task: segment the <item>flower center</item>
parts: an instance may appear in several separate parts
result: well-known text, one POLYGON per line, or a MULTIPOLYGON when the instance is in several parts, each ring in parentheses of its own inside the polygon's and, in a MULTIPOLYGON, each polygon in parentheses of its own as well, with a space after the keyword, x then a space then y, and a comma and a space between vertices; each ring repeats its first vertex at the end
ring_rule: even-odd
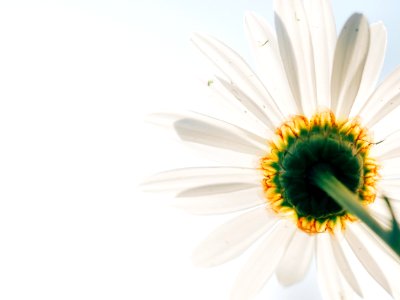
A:
POLYGON ((293 216, 299 228, 310 233, 332 231, 336 228, 344 229, 346 221, 356 219, 338 205, 335 201, 322 190, 313 184, 312 177, 316 168, 328 168, 334 176, 350 190, 358 195, 361 202, 366 205, 374 201, 376 195, 377 167, 375 160, 369 157, 370 148, 373 144, 366 129, 362 128, 358 120, 354 119, 342 121, 337 121, 333 113, 323 112, 315 115, 309 119, 303 116, 294 116, 277 129, 275 139, 270 142, 271 152, 261 159, 261 167, 264 173, 263 184, 267 200, 275 211, 281 215, 293 216))

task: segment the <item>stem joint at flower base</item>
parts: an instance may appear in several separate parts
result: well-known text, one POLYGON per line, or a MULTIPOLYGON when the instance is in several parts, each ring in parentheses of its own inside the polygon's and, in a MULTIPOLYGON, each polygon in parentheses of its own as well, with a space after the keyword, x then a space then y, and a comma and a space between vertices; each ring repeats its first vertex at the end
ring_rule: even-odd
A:
POLYGON ((313 183, 328 194, 332 198, 342 207, 347 211, 359 218, 363 222, 373 231, 400 257, 400 229, 396 218, 388 198, 384 197, 392 218, 392 228, 389 230, 384 229, 371 215, 366 208, 360 202, 357 195, 352 192, 332 174, 328 166, 322 164, 315 167, 311 176, 313 183))

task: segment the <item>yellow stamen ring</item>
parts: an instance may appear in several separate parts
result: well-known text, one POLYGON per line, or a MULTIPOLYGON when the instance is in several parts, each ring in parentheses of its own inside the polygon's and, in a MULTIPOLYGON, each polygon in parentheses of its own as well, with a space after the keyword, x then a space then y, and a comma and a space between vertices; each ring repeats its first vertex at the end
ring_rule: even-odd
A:
POLYGON ((358 119, 337 120, 332 112, 324 112, 316 114, 309 119, 304 116, 294 116, 279 127, 273 140, 269 141, 270 152, 261 159, 261 168, 263 172, 263 185, 266 199, 272 209, 280 215, 293 218, 299 228, 308 233, 332 232, 338 229, 344 229, 347 221, 354 221, 356 218, 345 211, 332 199, 314 185, 309 179, 310 173, 316 165, 323 164, 333 169, 336 176, 351 190, 358 195, 362 204, 367 205, 373 202, 376 196, 376 185, 378 178, 378 167, 376 161, 369 155, 373 142, 366 129, 362 127, 358 119))

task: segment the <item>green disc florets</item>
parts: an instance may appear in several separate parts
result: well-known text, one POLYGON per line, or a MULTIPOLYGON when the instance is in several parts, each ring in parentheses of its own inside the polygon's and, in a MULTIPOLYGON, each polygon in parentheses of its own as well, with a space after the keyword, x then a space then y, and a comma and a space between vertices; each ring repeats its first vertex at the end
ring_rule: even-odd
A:
POLYGON ((271 147, 271 154, 262 159, 261 164, 264 174, 263 184, 266 196, 273 209, 278 213, 294 216, 299 228, 309 233, 323 232, 327 230, 332 230, 339 225, 343 228, 346 220, 354 219, 322 190, 313 184, 312 176, 316 168, 326 168, 351 191, 359 195, 360 201, 367 204, 373 201, 375 197, 375 185, 377 177, 377 168, 374 160, 368 156, 372 144, 365 129, 362 128, 357 120, 336 121, 332 113, 321 113, 314 116, 309 120, 302 116, 296 116, 277 129, 276 139, 270 143, 271 147))

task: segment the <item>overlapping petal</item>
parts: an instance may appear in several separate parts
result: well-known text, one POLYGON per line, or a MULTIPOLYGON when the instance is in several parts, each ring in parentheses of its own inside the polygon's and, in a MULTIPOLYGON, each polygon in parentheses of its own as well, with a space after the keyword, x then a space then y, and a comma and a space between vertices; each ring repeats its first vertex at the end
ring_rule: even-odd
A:
POLYGON ((240 56, 230 48, 220 41, 209 36, 198 34, 192 35, 192 42, 204 55, 210 59, 229 81, 228 83, 232 89, 233 94, 247 95, 245 97, 253 101, 247 101, 244 99, 238 99, 245 107, 265 124, 268 128, 272 130, 283 121, 283 115, 275 103, 274 100, 257 76, 240 56))
POLYGON ((360 86, 364 68, 368 53, 370 42, 370 36, 369 25, 365 17, 360 14, 353 14, 348 20, 344 26, 338 38, 336 46, 332 73, 331 86, 331 107, 333 112, 340 118, 347 118, 350 112, 358 92, 360 86))
POLYGON ((302 112, 309 116, 316 111, 317 105, 317 100, 313 49, 307 17, 301 0, 280 0, 275 2, 275 24, 279 45, 281 55, 292 92, 294 96, 302 105, 302 112))
POLYGON ((255 251, 246 263, 239 274, 231 294, 231 299, 235 300, 252 299, 259 291, 273 274, 282 256, 285 249, 293 236, 295 229, 293 225, 286 222, 280 222, 273 230, 262 242, 255 251))
MULTIPOLYGON (((400 104, 400 67, 375 88, 384 59, 387 36, 383 23, 370 24, 362 14, 355 14, 350 17, 337 37, 331 6, 329 0, 275 0, 275 19, 276 35, 266 21, 254 13, 247 13, 244 20, 246 32, 259 68, 257 73, 234 51, 222 42, 210 36, 199 34, 193 34, 192 42, 217 68, 219 73, 215 75, 211 88, 221 94, 225 94, 243 109, 243 115, 250 115, 262 125, 262 136, 252 133, 249 128, 204 115, 161 114, 156 117, 166 120, 183 141, 231 151, 258 160, 270 151, 267 143, 275 132, 284 136, 283 130, 276 130, 293 114, 302 114, 308 117, 321 110, 330 108, 338 119, 347 119, 351 114, 359 117, 368 128, 372 128, 400 104)), ((224 167, 205 168, 187 168, 158 174, 144 184, 144 188, 152 190, 172 190, 176 192, 176 206, 194 214, 216 214, 247 210, 242 214, 216 229, 196 249, 193 258, 196 265, 209 267, 224 263, 239 256, 261 237, 266 235, 239 274, 231 296, 232 300, 243 300, 252 299, 275 272, 280 283, 286 286, 299 282, 304 278, 314 257, 317 265, 320 285, 324 299, 340 300, 353 298, 356 294, 362 298, 363 292, 351 261, 355 256, 368 273, 391 295, 395 296, 393 279, 389 278, 372 253, 363 243, 363 239, 374 240, 378 248, 398 262, 398 258, 387 247, 359 223, 355 222, 343 230, 344 237, 339 234, 332 236, 326 233, 313 236, 300 231, 286 215, 281 218, 266 205, 261 171, 256 168, 224 167)), ((375 144, 374 154, 382 162, 380 173, 382 177, 381 186, 390 196, 400 193, 400 162, 392 162, 400 157, 400 134, 398 130, 375 144)), ((382 207, 379 196, 376 204, 371 205, 371 210, 381 223, 388 225, 389 215, 382 207)), ((400 208, 395 207, 396 214, 400 214, 400 208)))
POLYGON ((243 214, 218 228, 207 237, 196 249, 193 256, 194 263, 199 266, 208 267, 218 265, 228 261, 236 257, 241 254, 274 225, 279 219, 264 207, 259 207, 243 214))
POLYGON ((287 114, 291 114, 300 113, 302 110, 300 99, 298 97, 294 98, 291 92, 279 52, 279 46, 275 34, 266 21, 253 12, 246 13, 244 22, 247 35, 255 57, 257 62, 258 72, 266 87, 274 99, 279 99, 276 102, 280 109, 287 114))
POLYGON ((285 286, 289 286, 298 282, 302 280, 305 276, 310 266, 314 252, 314 238, 300 231, 297 231, 288 245, 286 250, 276 269, 276 273, 278 280, 281 284, 285 286), (292 266, 296 266, 295 268, 292 266))

